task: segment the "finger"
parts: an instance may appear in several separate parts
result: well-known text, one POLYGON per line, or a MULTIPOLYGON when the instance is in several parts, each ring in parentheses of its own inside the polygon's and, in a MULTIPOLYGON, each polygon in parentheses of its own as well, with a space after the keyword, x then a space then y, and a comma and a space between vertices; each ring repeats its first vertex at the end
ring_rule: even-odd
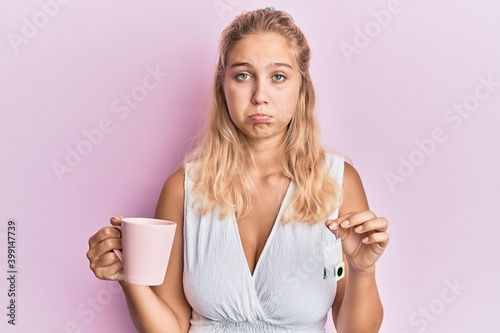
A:
POLYGON ((121 268, 117 271, 116 272, 111 278, 115 281, 123 281, 125 280, 125 276, 123 266, 121 266, 121 268))
POLYGON ((373 233, 364 238, 363 238, 362 242, 365 244, 377 244, 381 247, 382 251, 387 245, 389 241, 389 237, 388 233, 384 232, 376 232, 378 233, 373 233))
POLYGON ((107 266, 96 266, 90 268, 94 271, 95 276, 99 278, 99 279, 108 280, 123 280, 123 267, 122 263, 119 261, 107 266))
POLYGON ((351 213, 345 214, 342 215, 335 219, 331 220, 327 220, 325 221, 325 225, 332 230, 333 229, 341 228, 340 227, 341 223, 342 223, 349 220, 352 216, 356 215, 358 213, 352 212, 351 213))
POLYGON ((326 220, 325 222, 325 226, 331 230, 337 230, 339 228, 339 224, 338 224, 337 220, 326 220))
POLYGON ((355 225, 354 231, 359 234, 362 233, 374 231, 386 231, 388 226, 388 222, 386 218, 377 218, 365 222, 356 226, 355 225))
POLYGON ((349 229, 341 228, 340 226, 336 220, 327 220, 325 223, 326 227, 335 235, 337 239, 341 239, 342 241, 347 237, 349 233, 349 229))
POLYGON ((87 256, 90 261, 95 261, 99 258, 105 254, 109 252, 113 252, 113 249, 121 249, 122 247, 122 240, 119 238, 108 238, 104 240, 97 244, 92 246, 87 253, 87 256))
POLYGON ((108 279, 119 270, 122 269, 123 264, 122 263, 114 252, 108 252, 104 254, 96 258, 97 259, 90 260, 90 267, 96 276, 103 279, 108 279))
POLYGON ((338 238, 340 237, 339 233, 341 230, 340 226, 337 221, 338 220, 329 220, 325 221, 325 226, 338 238))
POLYGON ((362 211, 364 212, 353 213, 349 215, 343 217, 339 219, 338 220, 339 225, 343 228, 351 228, 361 224, 367 221, 377 218, 377 217, 373 212, 369 211, 362 211))
POLYGON ((100 243, 104 240, 110 238, 121 238, 121 231, 115 227, 103 227, 95 234, 89 239, 89 247, 92 247, 100 243))
POLYGON ((102 267, 104 268, 112 265, 118 262, 122 263, 121 262, 118 257, 115 253, 111 251, 104 254, 91 262, 90 266, 94 269, 99 269, 97 268, 102 267))

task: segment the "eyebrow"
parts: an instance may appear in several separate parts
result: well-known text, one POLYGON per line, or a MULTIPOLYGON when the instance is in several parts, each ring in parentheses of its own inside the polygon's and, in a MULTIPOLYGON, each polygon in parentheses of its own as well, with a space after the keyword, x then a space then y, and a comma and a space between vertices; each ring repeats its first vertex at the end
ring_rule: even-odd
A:
MULTIPOLYGON (((241 67, 253 67, 250 63, 246 62, 234 62, 230 67, 230 68, 241 67)), ((292 69, 294 68, 290 65, 286 63, 273 63, 267 66, 266 67, 266 68, 271 67, 286 67, 292 69)))

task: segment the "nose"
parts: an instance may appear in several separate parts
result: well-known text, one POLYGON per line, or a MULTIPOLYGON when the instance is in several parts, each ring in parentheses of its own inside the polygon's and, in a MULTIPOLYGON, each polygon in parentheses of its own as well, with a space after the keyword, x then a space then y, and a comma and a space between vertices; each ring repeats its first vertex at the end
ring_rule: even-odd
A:
POLYGON ((267 104, 268 100, 268 98, 266 92, 266 83, 262 81, 262 79, 258 80, 255 80, 251 103, 256 104, 254 105, 267 104))

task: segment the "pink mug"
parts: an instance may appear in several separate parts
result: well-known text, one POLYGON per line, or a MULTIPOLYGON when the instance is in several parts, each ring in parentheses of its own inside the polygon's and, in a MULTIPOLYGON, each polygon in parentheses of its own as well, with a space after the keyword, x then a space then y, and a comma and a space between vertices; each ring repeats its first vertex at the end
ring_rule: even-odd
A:
POLYGON ((123 218, 121 226, 122 242, 122 252, 118 250, 113 250, 123 263, 125 281, 132 284, 155 286, 163 283, 173 243, 176 227, 176 223, 171 221, 148 218, 123 218))

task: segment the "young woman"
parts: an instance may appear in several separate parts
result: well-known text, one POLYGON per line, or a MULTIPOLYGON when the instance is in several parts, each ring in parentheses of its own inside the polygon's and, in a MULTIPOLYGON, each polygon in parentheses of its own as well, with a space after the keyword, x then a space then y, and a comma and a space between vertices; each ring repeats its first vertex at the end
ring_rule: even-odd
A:
MULTIPOLYGON (((310 50, 303 34, 286 12, 265 9, 243 13, 224 30, 220 44, 219 62, 215 75, 210 118, 195 147, 188 155, 183 166, 166 181, 157 205, 155 217, 177 222, 178 226, 164 284, 154 287, 124 283, 122 265, 112 250, 121 248, 121 233, 114 227, 104 227, 90 238, 88 256, 91 268, 98 278, 121 282, 135 326, 142 332, 191 332, 290 332, 313 333, 324 332, 327 315, 331 309, 337 332, 378 332, 383 314, 375 279, 375 265, 388 243, 387 220, 370 212, 361 181, 355 169, 338 156, 327 154, 319 144, 315 110, 315 96, 309 73, 310 50)), ((112 217, 111 224, 120 225, 120 217, 112 217)))

